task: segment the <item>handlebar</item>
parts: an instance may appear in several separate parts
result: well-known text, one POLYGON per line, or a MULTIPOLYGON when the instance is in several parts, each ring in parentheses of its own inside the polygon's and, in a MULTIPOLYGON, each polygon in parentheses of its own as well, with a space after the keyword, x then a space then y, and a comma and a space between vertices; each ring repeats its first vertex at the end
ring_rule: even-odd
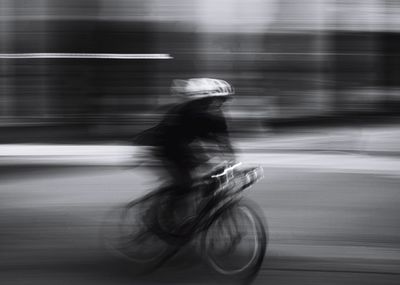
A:
POLYGON ((242 165, 242 162, 238 162, 234 164, 229 164, 225 163, 225 168, 222 164, 218 172, 214 172, 215 174, 208 177, 213 178, 217 185, 218 189, 222 190, 223 189, 235 189, 239 191, 243 190, 247 188, 256 182, 264 177, 263 172, 263 168, 259 166, 241 169, 239 171, 235 171, 235 169, 242 165))
POLYGON ((240 166, 242 163, 243 162, 239 162, 229 167, 226 167, 223 172, 210 176, 213 178, 217 178, 225 175, 229 172, 240 166))

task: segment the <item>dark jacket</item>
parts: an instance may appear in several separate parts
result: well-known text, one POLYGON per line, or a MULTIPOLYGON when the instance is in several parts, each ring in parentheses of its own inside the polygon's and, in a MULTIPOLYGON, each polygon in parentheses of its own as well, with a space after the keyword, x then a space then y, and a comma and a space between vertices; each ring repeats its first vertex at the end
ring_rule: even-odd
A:
POLYGON ((188 167, 194 166, 203 160, 201 153, 202 151, 199 142, 210 142, 221 146, 229 153, 233 153, 229 138, 227 124, 224 114, 220 108, 212 108, 212 99, 206 98, 183 103, 172 108, 158 125, 142 133, 138 138, 137 142, 141 144, 155 146, 159 149, 158 153, 162 158, 183 163, 187 162, 188 167))

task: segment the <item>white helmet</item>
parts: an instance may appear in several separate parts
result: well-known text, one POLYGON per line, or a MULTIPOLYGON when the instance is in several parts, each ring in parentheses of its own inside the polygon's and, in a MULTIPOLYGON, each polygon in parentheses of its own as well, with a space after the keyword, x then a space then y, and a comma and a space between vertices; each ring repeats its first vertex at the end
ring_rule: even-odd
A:
POLYGON ((197 99, 209 97, 213 97, 228 96, 234 94, 234 90, 230 84, 223 80, 207 78, 191 78, 193 79, 183 80, 178 79, 173 81, 171 88, 172 93, 175 94, 187 97, 189 99, 197 99))

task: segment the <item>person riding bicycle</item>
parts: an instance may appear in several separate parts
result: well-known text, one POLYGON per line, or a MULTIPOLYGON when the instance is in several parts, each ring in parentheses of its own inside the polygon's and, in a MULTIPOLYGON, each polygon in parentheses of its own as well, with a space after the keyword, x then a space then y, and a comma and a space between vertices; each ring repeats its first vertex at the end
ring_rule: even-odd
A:
POLYGON ((234 152, 229 137, 226 119, 222 110, 222 105, 235 93, 230 84, 223 80, 206 78, 194 78, 186 80, 174 80, 171 89, 172 93, 184 98, 183 102, 172 108, 158 125, 142 134, 139 140, 156 147, 154 155, 160 161, 168 177, 171 197, 168 208, 172 209, 176 208, 176 201, 190 193, 194 179, 194 174, 199 167, 206 166, 208 162, 218 154, 225 161, 234 161, 234 152), (209 151, 209 146, 216 151, 209 151))

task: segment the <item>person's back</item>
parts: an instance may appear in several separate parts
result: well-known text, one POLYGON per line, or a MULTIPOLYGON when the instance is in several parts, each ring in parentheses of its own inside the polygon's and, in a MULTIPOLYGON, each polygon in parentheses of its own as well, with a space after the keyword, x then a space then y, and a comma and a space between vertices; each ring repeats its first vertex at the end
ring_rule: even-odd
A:
POLYGON ((159 133, 158 136, 158 144, 166 158, 179 161, 186 164, 187 167, 192 168, 202 163, 202 158, 205 151, 200 145, 208 142, 216 144, 225 143, 230 147, 228 136, 227 124, 223 113, 220 108, 215 108, 216 101, 221 101, 216 104, 221 104, 224 99, 218 98, 204 98, 181 104, 172 109, 166 116, 157 129, 159 133))
POLYGON ((183 191, 190 186, 192 180, 191 175, 195 168, 205 163, 211 154, 203 146, 206 144, 212 144, 217 147, 221 147, 228 153, 233 153, 228 136, 227 123, 221 107, 227 99, 229 95, 233 94, 233 90, 229 84, 221 80, 202 78, 197 79, 179 80, 174 82, 172 89, 179 95, 185 98, 185 102, 178 105, 170 110, 157 128, 158 133, 157 137, 160 157, 163 161, 174 183, 183 191))

